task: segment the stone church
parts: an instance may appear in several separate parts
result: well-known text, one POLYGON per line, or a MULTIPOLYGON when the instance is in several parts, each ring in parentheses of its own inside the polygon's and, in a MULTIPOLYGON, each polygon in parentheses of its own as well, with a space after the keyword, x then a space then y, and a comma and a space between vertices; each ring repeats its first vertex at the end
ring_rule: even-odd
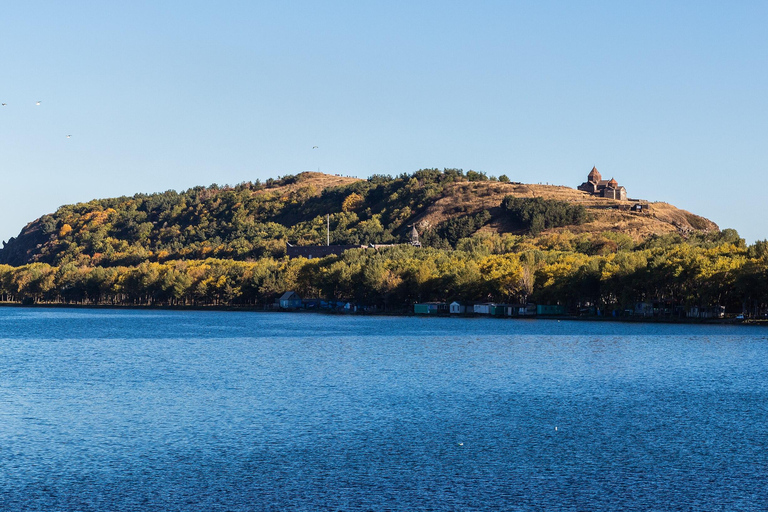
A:
POLYGON ((600 197, 605 197, 618 200, 627 200, 627 195, 625 187, 619 186, 617 181, 612 178, 609 180, 603 180, 598 170, 594 167, 588 175, 588 180, 576 188, 578 189, 600 197))

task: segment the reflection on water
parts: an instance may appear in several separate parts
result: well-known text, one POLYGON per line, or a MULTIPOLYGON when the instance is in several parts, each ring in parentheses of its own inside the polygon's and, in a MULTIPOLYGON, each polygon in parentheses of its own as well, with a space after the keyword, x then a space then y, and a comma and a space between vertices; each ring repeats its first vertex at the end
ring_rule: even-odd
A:
POLYGON ((0 510, 764 510, 768 413, 768 346, 764 329, 746 327, 486 319, 350 317, 302 314, 1 308, 0 323, 0 510))

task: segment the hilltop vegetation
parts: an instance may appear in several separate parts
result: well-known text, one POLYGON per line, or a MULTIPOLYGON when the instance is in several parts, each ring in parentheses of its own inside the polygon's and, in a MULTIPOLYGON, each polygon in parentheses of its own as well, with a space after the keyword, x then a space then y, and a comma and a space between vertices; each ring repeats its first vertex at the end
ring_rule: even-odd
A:
POLYGON ((412 301, 482 301, 560 303, 575 311, 588 305, 621 312, 639 301, 661 301, 673 307, 723 305, 731 312, 765 313, 768 306, 768 242, 747 246, 734 230, 720 230, 706 219, 661 203, 651 203, 651 211, 640 214, 628 211, 625 203, 599 198, 564 187, 514 184, 505 177, 495 180, 476 172, 428 169, 397 177, 375 176, 365 180, 309 173, 228 187, 198 187, 185 191, 96 200, 64 207, 29 224, 0 251, 0 285, 0 301, 149 305, 267 305, 285 291, 297 291, 300 295, 355 302, 385 310, 405 311, 412 301), (407 241, 411 226, 418 226, 423 248, 400 245, 383 249, 352 249, 340 255, 310 260, 284 257, 286 242, 305 245, 325 242, 325 214, 330 214, 332 244, 387 244, 407 241))
POLYGON ((716 230, 714 223, 666 205, 658 205, 658 213, 642 216, 619 210, 615 201, 593 198, 565 187, 511 184, 505 176, 500 182, 475 171, 425 169, 396 177, 377 175, 365 180, 308 173, 230 186, 197 187, 180 193, 174 191, 98 200, 66 206, 29 224, 0 251, 0 263, 15 265, 38 262, 54 265, 103 266, 137 265, 142 262, 214 258, 244 260, 283 256, 287 241, 300 246, 325 243, 326 214, 330 214, 331 244, 381 244, 406 242, 411 225, 417 225, 426 245, 441 248, 455 248, 460 240, 480 231, 501 234, 538 235, 547 230, 571 230, 603 245, 606 233, 623 233, 638 242, 650 235, 677 231, 716 230))

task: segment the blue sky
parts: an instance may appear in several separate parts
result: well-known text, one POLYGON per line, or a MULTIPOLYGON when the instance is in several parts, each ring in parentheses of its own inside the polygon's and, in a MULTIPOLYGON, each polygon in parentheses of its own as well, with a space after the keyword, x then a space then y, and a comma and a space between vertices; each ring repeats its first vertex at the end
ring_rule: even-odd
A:
POLYGON ((253 180, 310 170, 364 177, 374 173, 398 174, 428 167, 473 169, 519 181, 578 186, 593 166, 627 187, 630 197, 669 202, 737 230, 749 241, 768 238, 768 140, 768 2, 482 2, 301 2, 170 1, 72 2, 14 2, 4 6, 0 22, 0 110, 0 240, 15 236, 27 222, 64 204, 105 197, 253 180))

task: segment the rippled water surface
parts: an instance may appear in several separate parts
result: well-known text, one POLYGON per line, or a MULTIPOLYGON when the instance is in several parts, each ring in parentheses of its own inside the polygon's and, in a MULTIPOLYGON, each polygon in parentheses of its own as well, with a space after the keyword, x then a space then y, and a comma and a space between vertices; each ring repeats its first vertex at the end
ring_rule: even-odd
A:
POLYGON ((365 318, 304 314, 126 311, 0 308, 0 510, 233 510, 379 511, 460 510, 719 510, 768 510, 768 330, 746 327, 436 318, 365 318))

